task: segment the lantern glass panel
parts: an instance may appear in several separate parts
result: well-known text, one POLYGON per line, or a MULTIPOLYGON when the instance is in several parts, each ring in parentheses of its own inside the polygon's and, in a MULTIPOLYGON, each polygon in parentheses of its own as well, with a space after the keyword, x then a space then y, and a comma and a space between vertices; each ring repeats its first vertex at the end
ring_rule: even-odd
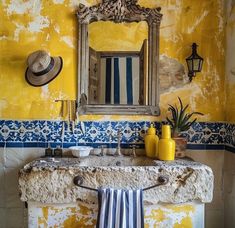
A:
POLYGON ((200 59, 194 59, 193 62, 193 70, 194 72, 198 72, 200 69, 200 59))
POLYGON ((204 60, 200 59, 199 68, 200 73, 202 69, 202 67, 203 61, 204 60))
POLYGON ((191 59, 187 59, 187 60, 188 69, 191 73, 193 69, 193 60, 191 59))

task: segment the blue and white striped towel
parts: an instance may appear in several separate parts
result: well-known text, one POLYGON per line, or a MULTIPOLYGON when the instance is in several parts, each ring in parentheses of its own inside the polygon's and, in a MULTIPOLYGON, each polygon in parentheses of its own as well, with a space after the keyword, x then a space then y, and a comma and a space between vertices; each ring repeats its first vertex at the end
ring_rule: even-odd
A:
POLYGON ((98 194, 98 200, 99 208, 97 222, 97 228, 144 228, 144 222, 143 199, 143 190, 119 190, 107 188, 108 189, 99 189, 98 194))

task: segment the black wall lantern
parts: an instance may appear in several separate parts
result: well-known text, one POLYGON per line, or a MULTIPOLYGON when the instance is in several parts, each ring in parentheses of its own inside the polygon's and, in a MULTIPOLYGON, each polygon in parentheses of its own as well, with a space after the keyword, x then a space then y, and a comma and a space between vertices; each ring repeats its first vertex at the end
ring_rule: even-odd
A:
POLYGON ((186 59, 187 64, 188 68, 188 75, 190 82, 192 81, 193 77, 197 76, 196 75, 196 72, 201 72, 203 63, 203 58, 198 55, 197 52, 197 46, 199 46, 195 43, 193 43, 192 46, 192 52, 191 56, 190 56, 187 58, 186 59))

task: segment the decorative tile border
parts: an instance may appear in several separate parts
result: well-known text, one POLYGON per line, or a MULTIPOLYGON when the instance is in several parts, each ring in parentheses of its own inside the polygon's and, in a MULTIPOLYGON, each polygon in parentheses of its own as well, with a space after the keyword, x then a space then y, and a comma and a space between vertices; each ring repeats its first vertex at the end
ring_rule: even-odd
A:
MULTIPOLYGON (((0 120, 0 147, 47 147, 49 142, 53 148, 59 145, 65 148, 74 145, 92 145, 96 147, 103 145, 110 147, 115 147, 117 144, 117 132, 119 128, 123 134, 121 141, 122 147, 128 147, 135 144, 142 148, 144 147, 144 137, 151 122, 147 121, 141 121, 137 122, 131 121, 88 121, 82 122, 84 127, 81 126, 81 123, 77 124, 72 131, 72 123, 68 128, 68 123, 63 121, 43 121, 39 120, 27 121, 5 120, 0 120)), ((193 125, 188 131, 182 134, 188 139, 188 149, 223 149, 224 145, 231 146, 233 145, 232 135, 235 135, 235 125, 220 123, 198 122, 193 125)), ((156 121, 154 124, 157 128, 158 134, 160 133, 161 123, 156 121)))
POLYGON ((227 123, 226 125, 225 123, 226 129, 226 135, 224 139, 225 150, 226 149, 228 151, 235 153, 235 124, 231 124, 227 123))

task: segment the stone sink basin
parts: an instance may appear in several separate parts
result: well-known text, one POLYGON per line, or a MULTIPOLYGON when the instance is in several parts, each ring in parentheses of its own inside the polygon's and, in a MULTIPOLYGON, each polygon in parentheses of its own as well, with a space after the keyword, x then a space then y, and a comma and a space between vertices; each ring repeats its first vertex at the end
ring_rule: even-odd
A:
POLYGON ((102 167, 109 166, 107 167, 118 166, 152 166, 156 165, 156 164, 153 159, 152 159, 145 157, 140 157, 120 156, 116 156, 118 157, 110 156, 105 156, 101 157, 93 156, 89 156, 91 157, 81 158, 80 161, 79 166, 96 167, 102 167))
POLYGON ((145 203, 155 204, 159 202, 168 203, 183 203, 195 200, 205 203, 211 202, 213 195, 213 174, 211 168, 207 166, 197 162, 181 159, 170 162, 155 160, 145 157, 130 157, 122 156, 118 157, 110 156, 105 156, 101 157, 95 156, 90 156, 83 158, 72 158, 38 159, 24 166, 19 173, 19 185, 21 201, 35 201, 43 203, 72 203, 77 201, 77 200, 90 203, 97 203, 97 192, 86 189, 81 187, 77 184, 95 189, 102 187, 107 187, 127 189, 136 189, 149 187, 160 183, 161 177, 167 177, 169 181, 165 184, 144 192, 144 199, 145 203))

